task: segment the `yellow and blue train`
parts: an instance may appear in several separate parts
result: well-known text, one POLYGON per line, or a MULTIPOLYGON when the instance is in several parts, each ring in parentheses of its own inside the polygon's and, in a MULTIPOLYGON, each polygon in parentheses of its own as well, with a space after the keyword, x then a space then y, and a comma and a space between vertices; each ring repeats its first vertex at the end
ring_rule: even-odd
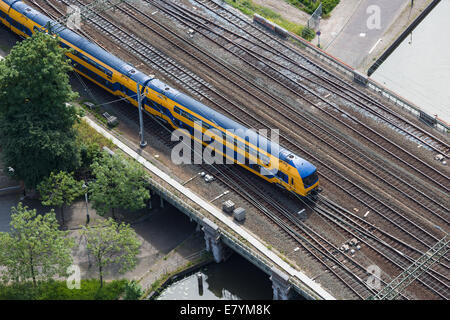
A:
MULTIPOLYGON (((246 128, 232 120, 162 82, 137 70, 132 66, 83 37, 68 29, 57 32, 61 47, 73 49, 66 55, 71 61, 75 71, 112 94, 126 99, 137 107, 137 84, 141 85, 144 97, 142 101, 145 111, 166 121, 174 128, 183 128, 188 130, 192 139, 196 139, 193 130, 201 130, 203 134, 209 134, 211 128, 220 133, 219 137, 214 135, 213 139, 222 145, 223 149, 217 152, 237 163, 258 176, 287 190, 303 196, 317 193, 319 181, 316 167, 311 163, 261 136, 254 133, 249 136, 246 128), (195 126, 193 122, 200 122, 202 126, 195 126), (244 157, 247 161, 237 161, 244 157), (272 166, 276 162, 279 166, 272 166)), ((54 24, 53 20, 29 6, 20 0, 0 0, 0 22, 17 34, 25 38, 37 32, 45 31, 46 26, 54 24)), ((201 141, 207 147, 211 142, 201 141)))

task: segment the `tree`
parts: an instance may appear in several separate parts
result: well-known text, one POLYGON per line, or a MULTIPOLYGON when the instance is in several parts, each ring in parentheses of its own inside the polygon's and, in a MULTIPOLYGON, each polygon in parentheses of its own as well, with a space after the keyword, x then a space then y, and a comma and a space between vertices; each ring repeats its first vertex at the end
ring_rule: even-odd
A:
POLYGON ((1 277, 6 283, 10 281, 20 282, 32 279, 35 288, 38 280, 50 280, 54 275, 65 276, 68 266, 72 265, 71 249, 74 244, 73 239, 67 238, 65 232, 58 230, 58 225, 55 214, 53 210, 44 215, 37 215, 35 210, 30 210, 20 202, 16 208, 12 207, 11 222, 11 233, 0 233, 0 246, 1 250, 0 259, 0 265, 6 267, 1 277))
POLYGON ((80 164, 80 154, 76 141, 76 132, 73 127, 78 120, 78 112, 74 106, 65 103, 74 100, 77 96, 70 87, 68 73, 72 69, 65 55, 67 50, 59 48, 59 39, 39 32, 16 45, 8 56, 0 62, 0 145, 2 149, 3 166, 14 168, 14 176, 24 181, 26 187, 32 189, 53 171, 74 171, 80 164))
POLYGON ((144 180, 145 174, 144 170, 136 163, 127 160, 123 157, 119 155, 111 156, 104 152, 101 158, 93 163, 91 167, 96 180, 89 185, 91 194, 90 198, 94 207, 101 216, 111 210, 114 218, 114 208, 120 208, 134 211, 145 207, 147 201, 150 197, 149 190, 146 189, 144 180))
POLYGON ((41 196, 43 205, 48 206, 55 206, 60 207, 62 221, 62 225, 64 225, 64 216, 63 209, 64 205, 70 206, 76 198, 83 194, 83 181, 76 181, 73 176, 73 173, 68 173, 64 171, 61 171, 57 174, 53 172, 38 185, 37 189, 41 196))
POLYGON ((106 266, 116 265, 120 266, 119 272, 124 273, 135 268, 137 261, 137 256, 141 242, 139 241, 135 232, 129 225, 124 223, 119 224, 110 218, 95 226, 83 227, 82 231, 82 235, 86 237, 87 245, 87 249, 93 257, 98 268, 101 287, 103 287, 103 278, 106 266))

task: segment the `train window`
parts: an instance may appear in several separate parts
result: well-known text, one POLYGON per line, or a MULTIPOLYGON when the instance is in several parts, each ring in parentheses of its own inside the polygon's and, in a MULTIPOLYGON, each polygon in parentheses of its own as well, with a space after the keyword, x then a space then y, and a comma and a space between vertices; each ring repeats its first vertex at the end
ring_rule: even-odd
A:
POLYGON ((176 107, 174 107, 174 111, 179 114, 183 117, 192 121, 193 121, 193 116, 189 113, 185 111, 180 108, 176 107))
POLYGON ((190 115, 190 113, 189 115, 186 111, 182 110, 181 111, 181 115, 185 118, 189 119, 190 115))
POLYGON ((267 166, 270 164, 270 158, 263 154, 259 153, 259 158, 262 163, 267 166))
POLYGON ((249 167, 259 173, 260 173, 261 169, 261 166, 260 165, 251 163, 249 166, 249 167))
POLYGON ((199 120, 201 119, 195 118, 195 121, 197 121, 201 122, 201 126, 205 129, 207 130, 211 128, 211 126, 207 123, 203 121, 199 120))
POLYGON ((278 171, 276 175, 282 180, 287 183, 288 183, 288 178, 289 178, 286 174, 279 170, 278 171))
POLYGON ((293 185, 294 185, 294 181, 292 177, 290 179, 290 184, 293 185))
POLYGON ((310 175, 304 178, 303 179, 304 187, 307 188, 311 186, 312 185, 317 182, 318 178, 317 170, 310 175))
POLYGON ((174 112, 181 115, 181 109, 179 107, 175 106, 174 107, 174 112))
MULTIPOLYGON (((67 49, 70 47, 68 46, 64 43, 61 41, 60 40, 59 44, 61 48, 65 48, 67 49)), ((36 31, 37 27, 34 27, 35 33, 37 30, 36 31)))

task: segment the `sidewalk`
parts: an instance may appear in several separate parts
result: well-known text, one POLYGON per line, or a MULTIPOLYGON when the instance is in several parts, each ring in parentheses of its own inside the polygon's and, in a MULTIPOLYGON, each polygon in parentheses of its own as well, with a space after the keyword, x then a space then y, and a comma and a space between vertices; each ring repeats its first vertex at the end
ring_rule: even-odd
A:
MULTIPOLYGON (((131 224, 142 244, 138 256, 138 260, 136 268, 124 274, 118 273, 120 266, 111 266, 104 269, 105 273, 104 279, 108 280, 124 278, 131 280, 139 280, 151 269, 158 271, 160 273, 165 271, 166 266, 160 262, 168 254, 192 235, 195 231, 196 225, 190 222, 188 217, 172 208, 168 205, 164 208, 156 208, 149 212, 135 217, 137 218, 130 219, 130 213, 126 222, 134 220, 131 224)), ((74 238, 76 244, 73 251, 74 263, 80 267, 81 271, 81 278, 98 278, 98 270, 92 257, 87 254, 85 237, 84 239, 80 234, 79 226, 85 224, 86 219, 85 202, 80 202, 73 205, 69 211, 66 208, 65 217, 66 224, 69 229, 69 235, 74 238)), ((95 211, 90 208, 89 211, 91 218, 90 225, 94 225, 99 221, 106 218, 96 215, 95 211)), ((193 252, 181 252, 179 257, 175 258, 182 262, 183 257, 190 255, 193 252)), ((202 239, 194 250, 199 251, 204 248, 204 240, 202 239)), ((120 212, 115 217, 120 218, 120 212)), ((167 264, 173 260, 167 259, 167 264)))
MULTIPOLYGON (((335 40, 339 37, 342 31, 348 23, 352 18, 361 4, 365 0, 343 0, 332 10, 330 18, 326 19, 322 19, 320 22, 320 28, 321 34, 320 39, 321 47, 326 51, 328 47, 332 45, 335 40)), ((317 38, 312 41, 317 45, 317 38)))
POLYGON ((431 4, 432 0, 414 0, 414 5, 412 9, 410 5, 406 5, 401 13, 397 17, 393 23, 391 24, 383 35, 379 43, 372 52, 368 54, 359 67, 359 70, 365 73, 371 66, 385 51, 401 34, 420 14, 429 4, 431 4))
POLYGON ((348 22, 332 43, 324 48, 327 52, 355 68, 358 69, 365 59, 369 55, 391 25, 410 2, 410 0, 362 0, 348 22))
MULTIPOLYGON (((196 223, 191 223, 188 217, 166 204, 164 208, 155 207, 150 213, 145 209, 133 213, 125 212, 117 212, 115 216, 120 221, 124 221, 131 224, 142 244, 138 256, 138 262, 135 269, 124 274, 118 272, 119 266, 106 267, 104 279, 109 280, 125 278, 131 280, 138 280, 145 277, 144 285, 150 285, 164 273, 176 270, 179 266, 191 261, 189 256, 204 249, 205 245, 202 233, 194 238, 196 223), (164 259, 165 255, 170 258, 164 259)), ((64 209, 65 229, 69 231, 69 236, 75 240, 75 246, 72 252, 74 263, 80 267, 82 279, 98 278, 98 272, 92 256, 87 255, 85 238, 81 237, 80 230, 86 223, 86 204, 84 200, 78 200, 71 206, 64 209)), ((36 209, 39 215, 50 211, 51 207, 42 206, 39 200, 26 198, 22 201, 21 194, 0 196, 0 232, 8 232, 10 228, 10 209, 21 201, 31 209, 36 209)), ((94 225, 107 218, 98 215, 89 203, 90 226, 94 225)), ((60 208, 54 208, 57 219, 61 222, 60 208)))
POLYGON ((411 8, 411 0, 348 0, 348 2, 342 0, 340 4, 346 3, 346 11, 342 17, 352 11, 352 13, 345 24, 337 34, 333 37, 333 34, 337 31, 330 31, 334 26, 342 22, 339 17, 339 11, 345 10, 339 4, 333 12, 328 27, 325 20, 321 27, 324 50, 358 70, 364 73, 373 63, 406 28, 432 0, 414 0, 414 6, 411 8), (325 39, 330 36, 333 38, 330 42, 325 39), (379 25, 377 25, 377 18, 378 17, 379 25))
POLYGON ((148 290, 154 282, 162 278, 166 274, 174 272, 180 268, 185 266, 189 263, 193 263, 201 257, 201 253, 204 252, 205 246, 203 234, 202 232, 197 232, 192 234, 192 235, 176 248, 166 255, 162 257, 154 263, 148 271, 139 278, 139 282, 145 292, 148 290))

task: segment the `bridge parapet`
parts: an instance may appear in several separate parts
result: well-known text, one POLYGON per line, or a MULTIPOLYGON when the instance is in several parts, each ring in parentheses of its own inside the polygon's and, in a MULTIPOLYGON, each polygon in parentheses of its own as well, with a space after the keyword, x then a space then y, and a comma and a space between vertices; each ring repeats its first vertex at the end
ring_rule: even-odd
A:
POLYGON ((266 247, 262 242, 240 226, 235 223, 218 208, 191 191, 166 173, 159 169, 125 143, 131 143, 122 137, 107 131, 93 120, 86 118, 86 120, 94 129, 108 138, 124 152, 142 165, 156 177, 147 179, 148 186, 163 199, 188 216, 191 220, 197 223, 205 233, 205 239, 217 262, 226 259, 229 248, 235 251, 271 276, 271 267, 276 267, 289 275, 289 281, 294 289, 308 299, 336 299, 317 283, 310 279, 300 271, 296 270, 277 255, 266 247))

